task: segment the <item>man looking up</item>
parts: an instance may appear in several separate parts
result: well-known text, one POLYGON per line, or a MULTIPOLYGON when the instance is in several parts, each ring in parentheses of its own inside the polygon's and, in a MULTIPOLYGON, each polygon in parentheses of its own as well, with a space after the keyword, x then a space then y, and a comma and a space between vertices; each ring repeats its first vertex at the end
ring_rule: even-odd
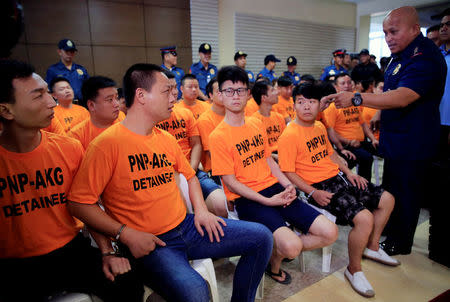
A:
POLYGON ((194 64, 190 67, 189 73, 193 75, 197 78, 200 90, 199 93, 199 98, 205 101, 207 100, 206 91, 206 86, 209 81, 217 75, 217 67, 214 65, 209 63, 211 59, 212 48, 210 44, 204 43, 199 46, 199 53, 200 61, 194 64))
POLYGON ((154 125, 170 117, 176 99, 171 85, 159 66, 151 64, 135 64, 128 69, 124 77, 123 86, 128 112, 125 120, 108 128, 89 145, 69 194, 69 207, 72 213, 94 229, 118 241, 122 252, 127 255, 141 272, 146 283, 166 300, 171 301, 205 302, 210 300, 207 282, 189 265, 189 260, 194 259, 228 257, 235 254, 241 256, 234 275, 233 290, 231 301, 253 301, 272 248, 271 236, 267 229, 259 224, 223 219, 208 212, 201 194, 201 189, 194 171, 190 166, 174 137, 154 125), (194 214, 187 214, 174 176, 175 172, 183 174, 187 180, 190 200, 194 209, 194 214), (102 211, 96 204, 100 195, 106 211, 102 211))
POLYGON ((58 103, 54 110, 55 112, 55 118, 58 118, 60 122, 63 126, 65 131, 68 132, 71 128, 85 120, 89 118, 89 112, 83 107, 79 105, 73 103, 74 99, 74 93, 71 86, 69 82, 66 78, 60 77, 56 77, 49 83, 49 87, 53 97, 58 103))
POLYGON ((396 204, 386 229, 387 239, 380 245, 389 255, 402 254, 410 254, 413 242, 414 234, 420 211, 420 202, 425 198, 425 189, 424 184, 430 159, 436 154, 439 142, 439 103, 444 92, 446 71, 444 58, 432 41, 424 37, 421 33, 417 11, 413 7, 405 6, 391 11, 383 21, 383 29, 386 42, 392 54, 392 59, 385 72, 384 94, 363 93, 359 96, 347 91, 330 95, 320 100, 324 108, 333 99, 337 108, 361 105, 382 110, 380 124, 380 144, 379 149, 384 159, 383 186, 395 196, 396 204))
POLYGON ((74 91, 74 97, 76 101, 81 101, 82 97, 81 88, 84 81, 90 77, 86 69, 82 66, 73 62, 75 56, 77 51, 78 51, 73 41, 69 39, 62 39, 58 44, 58 48, 57 52, 60 57, 60 61, 57 63, 52 65, 48 68, 45 80, 47 83, 51 83, 54 78, 58 77, 62 77, 67 78, 69 82, 74 91))

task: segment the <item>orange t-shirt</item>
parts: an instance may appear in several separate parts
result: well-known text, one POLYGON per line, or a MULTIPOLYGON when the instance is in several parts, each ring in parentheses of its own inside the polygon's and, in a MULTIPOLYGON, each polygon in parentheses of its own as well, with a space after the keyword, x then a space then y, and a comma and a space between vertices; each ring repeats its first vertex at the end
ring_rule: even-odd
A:
POLYGON ((184 100, 181 100, 177 103, 176 103, 175 107, 179 107, 183 108, 188 109, 193 113, 195 119, 197 120, 202 113, 208 110, 211 106, 212 105, 208 103, 200 100, 196 100, 194 105, 190 106, 186 104, 184 100))
POLYGON ((180 107, 174 107, 172 112, 170 118, 161 122, 156 125, 157 127, 166 131, 173 135, 177 141, 187 159, 190 160, 191 148, 189 138, 200 135, 197 127, 195 118, 190 110, 180 107))
POLYGON ((245 108, 245 116, 252 116, 255 112, 259 110, 259 106, 254 99, 255 98, 252 98, 248 100, 245 108))
POLYGON ((361 113, 361 109, 355 106, 351 106, 346 108, 337 109, 332 102, 329 107, 325 110, 323 112, 327 127, 332 128, 340 135, 344 138, 351 140, 355 139, 359 141, 363 141, 365 136, 361 125, 364 123, 361 113))
MULTIPOLYGON (((271 156, 270 148, 268 144, 267 136, 264 130, 264 126, 262 122, 256 119, 246 117, 244 126, 237 127, 233 127, 222 121, 214 130, 209 137, 212 166, 212 171, 213 175, 230 175, 234 174, 237 180, 257 192, 258 192, 278 182, 277 178, 272 175, 270 168, 267 162, 267 158, 271 156)), ((229 200, 234 200, 240 196, 232 192, 224 185, 226 195, 229 200)))
POLYGON ((89 114, 88 110, 81 106, 72 103, 72 107, 69 109, 63 107, 59 105, 54 108, 55 118, 57 118, 63 126, 65 131, 66 132, 70 131, 74 126, 80 123, 85 120, 90 118, 90 114, 89 114))
MULTIPOLYGON (((84 149, 85 151, 91 141, 105 130, 108 128, 99 128, 94 125, 91 121, 91 119, 87 119, 89 120, 85 120, 74 127, 66 134, 70 137, 72 137, 80 141, 84 149)), ((114 124, 120 122, 119 117, 114 121, 113 125, 114 124)))
POLYGON ((278 151, 278 141, 279 137, 286 127, 285 119, 282 115, 276 112, 271 111, 269 117, 264 116, 258 111, 251 116, 263 122, 266 132, 268 138, 268 142, 272 152, 278 151))
POLYGON ((313 127, 303 127, 295 122, 291 122, 280 137, 278 142, 279 146, 278 157, 280 168, 283 172, 294 172, 303 179, 306 183, 310 184, 317 183, 337 175, 339 171, 337 164, 332 161, 330 157, 334 151, 332 146, 328 139, 326 130, 324 126, 321 122, 316 121, 313 127))
POLYGON ((112 218, 135 229, 157 235, 167 232, 181 223, 186 216, 186 208, 183 202, 173 174, 176 171, 183 174, 188 180, 196 175, 173 136, 158 128, 154 127, 150 135, 145 136, 134 133, 118 122, 106 130, 97 137, 89 144, 79 170, 74 179, 68 199, 75 202, 87 204, 95 204, 100 196, 106 211, 112 218))
MULTIPOLYGON (((379 109, 376 109, 368 107, 362 107, 362 117, 364 121, 367 125, 370 125, 370 122, 371 120, 378 110, 379 109)), ((379 130, 377 130, 373 132, 376 139, 379 140, 380 133, 379 130)))
POLYGON ((124 112, 120 111, 119 110, 119 114, 117 119, 119 122, 125 119, 126 116, 124 112))
POLYGON ((77 223, 66 208, 67 196, 74 176, 81 162, 83 155, 83 149, 80 143, 74 139, 41 130, 41 143, 33 150, 26 153, 17 153, 9 151, 0 146, 0 203, 2 210, 0 216, 0 258, 22 258, 43 255, 62 247, 72 240, 78 234, 81 225, 77 223))
POLYGON ((211 108, 202 114, 197 121, 197 126, 201 137, 203 149, 205 151, 202 157, 202 162, 203 170, 207 172, 211 170, 211 161, 210 156, 205 152, 209 150, 209 136, 216 127, 225 117, 215 113, 211 108))
POLYGON ((272 106, 272 110, 279 113, 285 118, 290 117, 292 121, 293 120, 295 119, 296 115, 294 108, 293 98, 291 97, 287 100, 280 96, 278 96, 278 103, 272 106))
POLYGON ((48 127, 41 129, 48 132, 50 132, 55 133, 61 135, 66 136, 66 133, 63 126, 59 120, 60 119, 58 119, 54 117, 51 122, 51 123, 48 127))

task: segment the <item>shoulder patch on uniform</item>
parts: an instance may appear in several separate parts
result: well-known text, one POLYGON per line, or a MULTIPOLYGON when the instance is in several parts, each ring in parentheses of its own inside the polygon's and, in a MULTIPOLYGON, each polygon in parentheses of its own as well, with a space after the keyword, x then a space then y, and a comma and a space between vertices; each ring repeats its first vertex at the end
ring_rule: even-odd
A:
POLYGON ((83 75, 84 74, 82 70, 78 68, 77 70, 76 68, 76 70, 79 75, 83 75))
POLYGON ((335 72, 332 68, 329 72, 329 75, 335 75, 335 72))
POLYGON ((215 74, 215 70, 214 69, 210 69, 210 74, 214 75, 215 74))
POLYGON ((295 76, 295 81, 299 81, 299 77, 297 76, 295 76))
POLYGON ((392 73, 392 75, 396 75, 400 69, 401 68, 401 64, 398 64, 395 68, 392 73))
POLYGON ((249 79, 253 79, 253 77, 251 73, 248 73, 248 75, 249 79))

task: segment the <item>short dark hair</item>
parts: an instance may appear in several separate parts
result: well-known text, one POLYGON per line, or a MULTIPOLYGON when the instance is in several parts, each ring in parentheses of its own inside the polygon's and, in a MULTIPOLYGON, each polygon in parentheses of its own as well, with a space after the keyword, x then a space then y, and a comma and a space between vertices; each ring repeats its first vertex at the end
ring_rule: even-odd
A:
POLYGON ((364 79, 360 81, 362 86, 363 92, 367 91, 372 83, 373 85, 375 81, 373 77, 368 78, 370 79, 364 79))
POLYGON ((139 63, 131 66, 126 72, 123 79, 123 88, 126 105, 127 108, 130 108, 134 102, 135 95, 136 89, 141 88, 150 92, 155 82, 155 73, 163 71, 161 67, 154 64, 143 63, 139 63))
POLYGON ((384 79, 378 79, 374 81, 376 82, 375 83, 374 87, 377 87, 380 83, 384 83, 384 79))
POLYGON ((210 98, 212 97, 213 91, 213 87, 214 83, 217 83, 217 79, 215 76, 214 78, 210 80, 206 87, 206 95, 210 98))
POLYGON ((101 89, 111 87, 115 87, 117 86, 115 82, 111 79, 107 77, 101 76, 93 76, 84 81, 81 89, 82 95, 82 105, 86 107, 88 99, 89 100, 95 101, 94 100, 98 95, 98 91, 101 89))
POLYGON ((301 76, 300 79, 302 81, 313 83, 315 82, 315 78, 311 75, 309 74, 305 74, 301 76))
POLYGON ((253 87, 251 92, 254 99, 257 104, 260 105, 261 103, 262 97, 263 95, 267 95, 269 85, 270 86, 272 86, 270 82, 268 81, 262 81, 255 83, 253 87))
POLYGON ((181 86, 184 86, 185 80, 197 80, 197 77, 195 75, 191 74, 186 74, 182 77, 181 82, 181 86))
POLYGON ((225 66, 220 69, 218 73, 217 80, 218 78, 219 89, 221 89, 224 82, 228 81, 229 79, 233 83, 241 82, 246 85, 247 89, 249 85, 249 81, 247 73, 241 68, 235 65, 231 65, 233 66, 225 66))
POLYGON ((334 83, 337 84, 338 79, 343 77, 348 76, 351 78, 349 74, 345 72, 344 72, 342 73, 341 73, 335 76, 334 83))
POLYGON ((301 95, 308 99, 316 99, 320 101, 323 95, 322 90, 320 86, 316 84, 306 83, 305 83, 295 87, 293 91, 293 99, 295 103, 295 101, 297 96, 301 95))
POLYGON ((277 82, 279 87, 287 87, 292 85, 293 83, 293 82, 290 77, 284 76, 282 76, 278 78, 277 82))
POLYGON ((120 99, 124 97, 123 93, 123 89, 122 88, 118 88, 117 91, 119 100, 120 99))
POLYGON ((13 81, 15 79, 23 79, 32 76, 35 70, 33 66, 27 63, 15 60, 0 60, 0 103, 8 103, 13 104, 15 103, 13 81))
POLYGON ((330 82, 322 82, 320 85, 321 90, 322 94, 322 97, 337 93, 337 92, 334 85, 330 82))
POLYGON ((429 26, 431 27, 427 28, 426 33, 427 34, 431 32, 438 31, 440 30, 440 24, 435 24, 437 25, 429 26))
POLYGON ((173 79, 175 78, 175 74, 170 71, 169 71, 165 69, 163 69, 163 73, 167 76, 168 79, 173 79))
POLYGON ((59 76, 60 77, 56 77, 51 80, 49 84, 48 82, 48 87, 51 93, 52 91, 53 93, 53 89, 56 83, 63 82, 63 81, 69 83, 70 86, 70 82, 67 78, 59 76))

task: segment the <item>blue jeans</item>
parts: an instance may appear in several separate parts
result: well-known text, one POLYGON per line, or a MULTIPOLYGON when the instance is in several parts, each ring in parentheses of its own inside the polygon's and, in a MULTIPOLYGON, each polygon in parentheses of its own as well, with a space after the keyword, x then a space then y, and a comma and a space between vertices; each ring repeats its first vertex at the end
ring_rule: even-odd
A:
POLYGON ((190 301, 194 302, 209 301, 209 293, 207 285, 203 278, 190 266, 188 260, 208 258, 219 258, 235 256, 241 256, 235 271, 233 283, 233 292, 231 301, 254 301, 258 285, 271 255, 273 242, 272 234, 266 227, 261 224, 250 222, 225 219, 227 226, 223 228, 225 236, 218 242, 210 242, 207 233, 202 237, 194 226, 194 214, 188 214, 182 223, 170 231, 157 236, 166 243, 165 247, 158 247, 148 255, 136 260, 137 264, 142 272, 145 283, 168 301, 190 301))

